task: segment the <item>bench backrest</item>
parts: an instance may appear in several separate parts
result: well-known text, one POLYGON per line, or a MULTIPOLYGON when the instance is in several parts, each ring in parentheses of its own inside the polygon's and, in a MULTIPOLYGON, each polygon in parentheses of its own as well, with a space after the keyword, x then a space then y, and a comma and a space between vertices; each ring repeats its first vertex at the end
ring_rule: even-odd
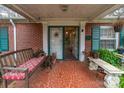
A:
POLYGON ((3 66, 1 67, 6 66, 15 67, 20 65, 27 61, 28 60, 33 57, 33 52, 32 48, 27 48, 29 49, 24 49, 11 52, 5 54, 1 54, 0 57, 0 66, 3 66))

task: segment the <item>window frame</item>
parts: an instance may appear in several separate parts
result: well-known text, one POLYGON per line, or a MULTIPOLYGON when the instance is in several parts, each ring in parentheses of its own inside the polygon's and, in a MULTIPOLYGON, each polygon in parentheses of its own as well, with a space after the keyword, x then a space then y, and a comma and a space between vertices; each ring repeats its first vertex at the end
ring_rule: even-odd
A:
MULTIPOLYGON (((101 44, 102 39, 104 42, 104 40, 109 41, 114 41, 115 42, 114 47, 113 49, 107 48, 107 49, 111 50, 116 49, 116 45, 117 41, 116 34, 114 31, 114 30, 113 26, 100 26, 100 49, 101 47, 102 49, 101 44), (114 35, 114 37, 101 37, 101 29, 108 29, 106 28, 111 29, 109 28, 113 29, 114 35)), ((106 46, 107 46, 107 45, 106 44, 106 46)))

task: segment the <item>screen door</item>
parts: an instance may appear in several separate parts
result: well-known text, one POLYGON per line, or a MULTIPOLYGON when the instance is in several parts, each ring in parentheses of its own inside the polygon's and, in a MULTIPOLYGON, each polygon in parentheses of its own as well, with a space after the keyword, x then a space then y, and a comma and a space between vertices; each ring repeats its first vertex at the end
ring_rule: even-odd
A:
POLYGON ((49 30, 49 49, 50 47, 49 51, 50 53, 49 52, 50 56, 52 53, 56 53, 57 59, 63 59, 63 27, 50 27, 49 30))

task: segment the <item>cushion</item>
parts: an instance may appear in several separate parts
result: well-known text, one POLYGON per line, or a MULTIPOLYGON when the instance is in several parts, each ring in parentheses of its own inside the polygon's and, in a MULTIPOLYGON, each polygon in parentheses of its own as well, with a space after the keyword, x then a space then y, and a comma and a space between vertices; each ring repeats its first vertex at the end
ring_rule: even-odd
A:
POLYGON ((3 75, 2 78, 8 80, 23 80, 25 77, 25 73, 21 72, 17 72, 11 71, 12 72, 8 72, 3 75))
POLYGON ((37 65, 38 65, 42 62, 41 59, 42 61, 44 57, 40 57, 36 58, 33 58, 29 60, 25 63, 19 66, 20 67, 28 68, 28 71, 29 73, 33 71, 37 65))
POLYGON ((32 72, 34 68, 35 68, 37 64, 32 64, 32 61, 29 62, 29 61, 19 66, 20 69, 21 67, 24 68, 28 68, 28 73, 32 72))
MULTIPOLYGON (((32 72, 36 67, 36 66, 42 62, 44 62, 40 60, 43 60, 44 57, 39 57, 37 58, 33 58, 29 60, 25 63, 17 67, 18 68, 22 68, 20 67, 24 68, 28 68, 28 73, 32 72)), ((25 73, 24 72, 10 71, 11 72, 6 72, 2 77, 3 79, 10 80, 21 80, 25 78, 25 73)))

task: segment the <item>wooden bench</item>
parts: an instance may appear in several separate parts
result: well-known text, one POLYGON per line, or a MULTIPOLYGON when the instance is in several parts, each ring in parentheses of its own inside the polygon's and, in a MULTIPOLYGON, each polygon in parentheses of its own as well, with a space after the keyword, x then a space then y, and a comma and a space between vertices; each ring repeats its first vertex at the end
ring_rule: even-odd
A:
POLYGON ((43 69, 48 68, 52 69, 53 65, 55 65, 56 61, 56 54, 54 53, 51 54, 53 55, 48 55, 47 54, 46 59, 41 66, 43 69))
POLYGON ((2 74, 3 83, 3 87, 7 87, 7 81, 10 80, 25 80, 25 87, 29 87, 29 79, 30 77, 33 73, 38 67, 39 66, 45 61, 45 56, 46 58, 45 54, 44 56, 37 57, 33 57, 33 50, 30 48, 26 49, 18 50, 16 51, 0 55, 0 70, 2 74))
POLYGON ((97 58, 99 59, 95 59, 91 57, 88 57, 89 61, 90 61, 89 68, 91 70, 97 70, 98 68, 98 66, 102 68, 106 74, 104 78, 104 83, 105 87, 114 88, 118 88, 119 86, 120 80, 119 75, 120 77, 123 73, 124 75, 124 71, 121 70, 110 64, 106 62, 101 59, 97 58))

